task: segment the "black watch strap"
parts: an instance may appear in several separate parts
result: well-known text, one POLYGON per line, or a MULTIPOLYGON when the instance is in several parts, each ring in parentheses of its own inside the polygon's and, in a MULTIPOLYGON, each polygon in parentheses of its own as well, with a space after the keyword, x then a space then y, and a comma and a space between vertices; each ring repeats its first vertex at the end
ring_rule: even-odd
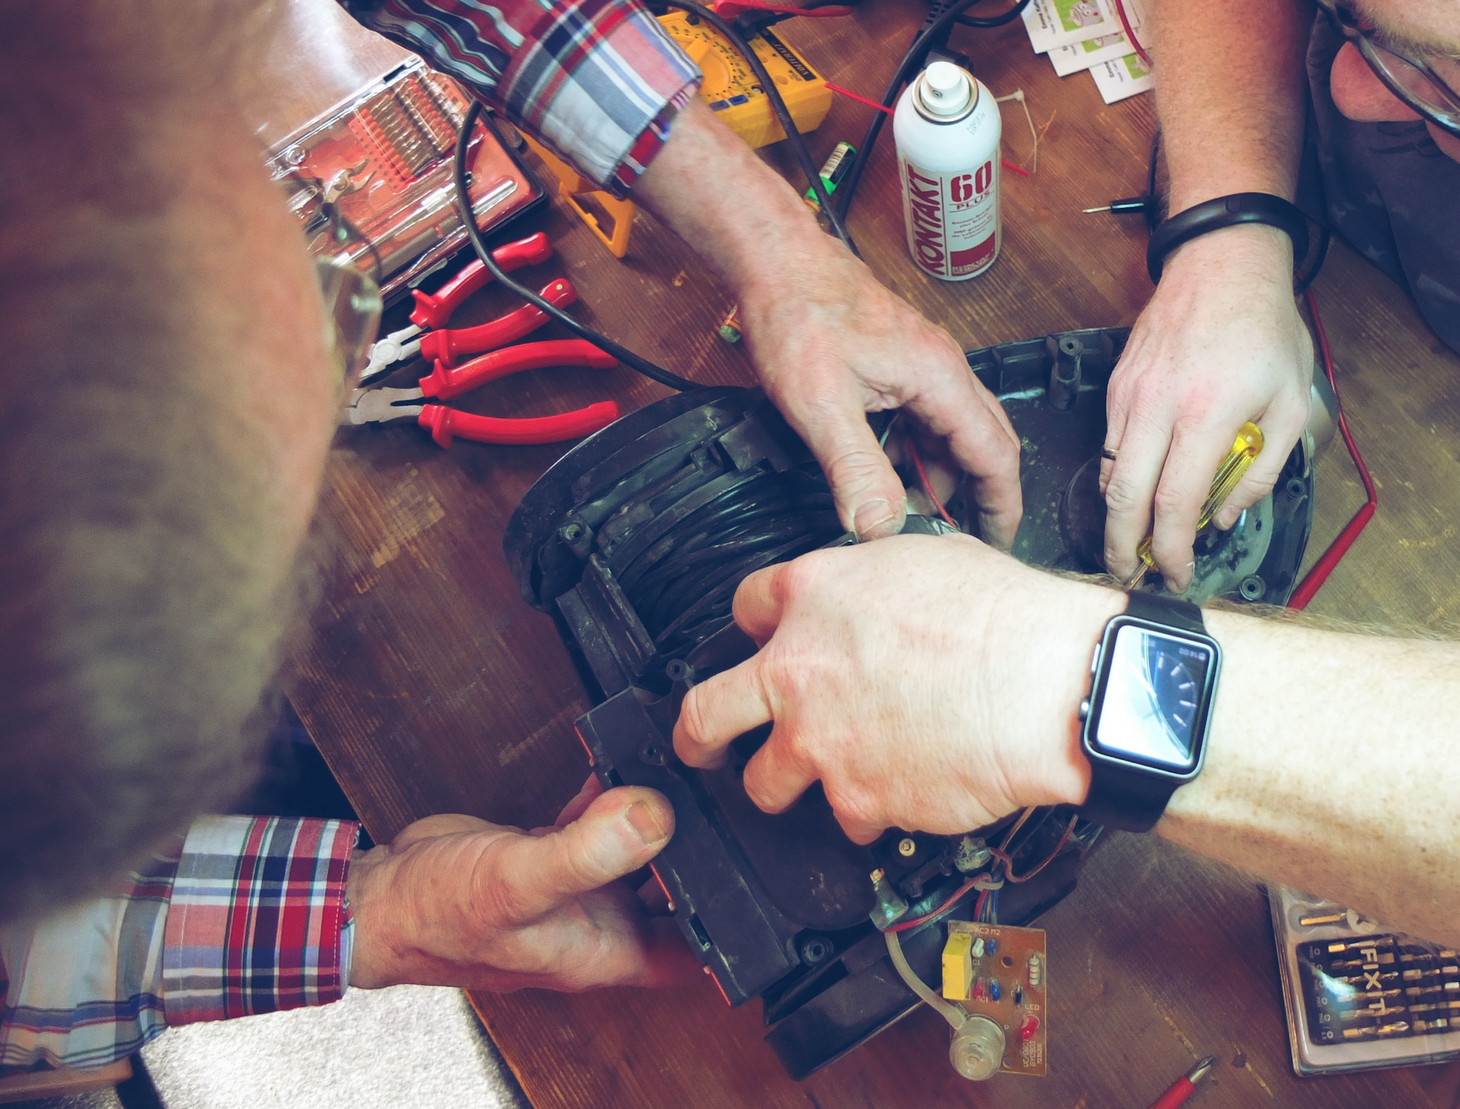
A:
POLYGON ((1153 283, 1159 282, 1166 257, 1183 244, 1205 233, 1245 223, 1259 223, 1275 227, 1285 232, 1293 241, 1295 266, 1300 266, 1307 255, 1309 247, 1308 221, 1301 209, 1283 197, 1261 192, 1245 192, 1219 197, 1200 203, 1164 220, 1150 236, 1147 251, 1148 272, 1153 283))
MULTIPOLYGON (((1147 832, 1159 821, 1179 783, 1091 760, 1092 777, 1088 797, 1079 810, 1085 819, 1110 827, 1136 832, 1147 832)), ((1186 601, 1137 590, 1128 593, 1127 615, 1199 634, 1206 634, 1199 606, 1186 601)))
POLYGON ((1167 597, 1140 590, 1128 592, 1127 615, 1154 622, 1167 624, 1185 631, 1206 634, 1206 628, 1198 606, 1190 602, 1172 597, 1167 597))
POLYGON ((1149 831, 1161 818, 1178 783, 1138 774, 1092 761, 1091 785, 1087 800, 1080 808, 1080 815, 1085 819, 1105 826, 1136 832, 1149 831))

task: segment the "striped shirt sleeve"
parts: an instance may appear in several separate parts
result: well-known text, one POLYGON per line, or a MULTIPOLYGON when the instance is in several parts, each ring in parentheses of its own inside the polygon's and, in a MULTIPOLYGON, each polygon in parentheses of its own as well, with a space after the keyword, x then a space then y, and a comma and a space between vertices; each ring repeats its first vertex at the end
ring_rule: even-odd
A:
POLYGON ((168 1024, 184 1024, 328 1003, 343 996, 347 972, 342 963, 342 931, 348 922, 345 888, 348 859, 356 837, 356 825, 347 822, 290 818, 213 817, 198 821, 189 832, 168 907, 161 984, 168 1024))
POLYGON ((478 0, 340 0, 358 21, 412 51, 502 111, 510 121, 544 141, 601 187, 623 196, 666 141, 671 121, 696 92, 700 72, 657 21, 634 0, 499 0, 490 6, 478 0))
POLYGON ((118 894, 76 908, 33 927, 0 930, 0 1072, 40 1065, 80 1067, 101 1066, 129 1055, 166 1026, 331 1002, 343 995, 347 980, 352 929, 345 893, 346 866, 358 832, 354 823, 325 820, 210 816, 197 822, 176 848, 130 879, 118 894))
POLYGON ((116 895, 75 907, 36 926, 13 926, 0 931, 0 1072, 37 1065, 81 1067, 103 1066, 132 1053, 165 1026, 160 990, 163 940, 168 900, 181 846, 180 838, 173 851, 154 858, 143 871, 131 875, 116 895))

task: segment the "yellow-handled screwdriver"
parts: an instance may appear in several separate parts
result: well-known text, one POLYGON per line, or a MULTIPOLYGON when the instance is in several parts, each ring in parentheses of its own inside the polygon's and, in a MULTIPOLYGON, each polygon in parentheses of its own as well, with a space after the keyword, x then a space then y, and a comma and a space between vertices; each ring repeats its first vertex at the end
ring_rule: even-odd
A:
MULTIPOLYGON (((1213 515, 1230 495, 1264 447, 1264 436, 1257 425, 1249 421, 1240 427, 1231 450, 1217 471, 1201 510, 1197 524, 1198 533, 1209 524, 1213 515)), ((1132 577, 1124 586, 1128 589, 1135 589, 1154 564, 1152 553, 1152 536, 1149 532, 1136 549, 1140 564, 1132 577)))

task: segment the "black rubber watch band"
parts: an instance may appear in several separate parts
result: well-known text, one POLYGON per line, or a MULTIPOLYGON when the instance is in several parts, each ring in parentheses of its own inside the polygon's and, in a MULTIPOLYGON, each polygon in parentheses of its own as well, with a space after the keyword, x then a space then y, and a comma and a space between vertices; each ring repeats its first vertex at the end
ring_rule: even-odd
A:
POLYGON ((1126 614, 1159 623, 1165 623, 1184 630, 1202 634, 1206 631, 1200 608, 1193 603, 1174 597, 1167 597, 1140 590, 1128 591, 1126 614))
POLYGON ((1293 242, 1295 267, 1307 256, 1309 245, 1308 220, 1299 208, 1282 197, 1260 192, 1247 192, 1214 198, 1187 209, 1163 221, 1151 235, 1147 249, 1148 272, 1153 283, 1159 282, 1165 260, 1170 253, 1193 238, 1212 231, 1247 223, 1259 223, 1275 227, 1287 233, 1293 242))
POLYGON ((1177 784, 1118 770, 1100 763, 1092 762, 1091 784, 1088 799, 1080 808, 1081 818, 1109 827, 1136 832, 1150 831, 1163 815, 1177 784))

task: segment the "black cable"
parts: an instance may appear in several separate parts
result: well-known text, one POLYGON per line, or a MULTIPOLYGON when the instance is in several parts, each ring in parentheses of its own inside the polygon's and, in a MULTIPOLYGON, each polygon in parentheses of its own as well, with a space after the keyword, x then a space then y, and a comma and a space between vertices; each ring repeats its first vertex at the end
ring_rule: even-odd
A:
POLYGON ((709 8, 693 0, 664 0, 666 6, 684 10, 718 30, 750 66, 788 140, 833 233, 859 258, 860 254, 846 228, 841 214, 835 210, 819 173, 773 79, 754 50, 734 26, 709 8))
MULTIPOLYGON (((485 242, 477 225, 470 198, 467 174, 467 154, 470 137, 484 109, 483 102, 474 100, 458 132, 454 162, 455 199, 459 215, 475 253, 499 284, 566 326, 575 334, 599 347, 636 372, 670 388, 681 391, 699 388, 696 383, 665 370, 608 338, 513 279, 497 264, 485 242)), ((487 128, 502 142, 488 116, 487 128)))
MULTIPOLYGON (((724 488, 693 508, 684 499, 657 506, 657 533, 627 550, 606 549, 602 557, 661 654, 672 654, 680 645, 694 642, 692 633, 728 619, 734 590, 748 573, 820 547, 842 533, 834 502, 823 480, 806 472, 765 470, 727 479, 724 488), (672 514, 683 511, 682 520, 672 514)), ((713 484, 690 493, 689 501, 712 490, 713 484)))
POLYGON ((1158 167, 1161 142, 1161 132, 1159 126, 1153 131, 1148 166, 1147 182, 1144 198, 1148 202, 1143 212, 1149 236, 1160 222, 1161 211, 1160 195, 1157 190, 1158 167))
POLYGON ((1030 0, 1020 0, 1008 10, 996 16, 983 18, 964 15, 959 16, 956 21, 959 25, 979 29, 989 29, 1005 25, 1019 18, 1030 0))
MULTIPOLYGON (((927 53, 945 37, 948 30, 966 10, 980 0, 955 0, 949 6, 926 22, 915 37, 894 74, 880 103, 886 108, 892 108, 902 88, 915 71, 920 68, 927 53)), ((837 191, 838 215, 845 221, 861 177, 887 116, 885 112, 879 111, 874 113, 863 139, 837 191)), ((1019 0, 1010 11, 977 25, 997 26, 1020 14, 1029 0, 1019 0)))

